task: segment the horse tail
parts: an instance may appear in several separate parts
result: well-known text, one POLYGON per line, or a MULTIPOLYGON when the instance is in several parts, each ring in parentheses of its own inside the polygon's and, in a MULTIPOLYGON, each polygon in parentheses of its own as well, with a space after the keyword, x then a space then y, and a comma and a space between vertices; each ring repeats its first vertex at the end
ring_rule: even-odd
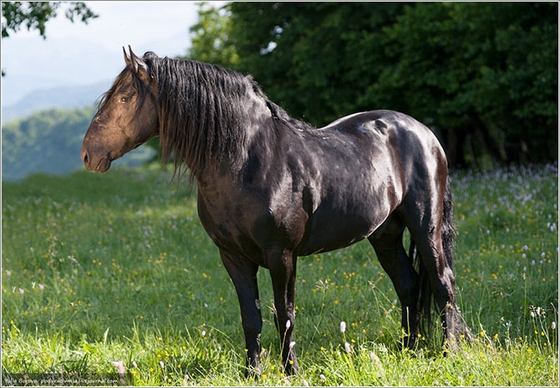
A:
POLYGON ((455 240, 457 233, 454 217, 453 206, 453 198, 450 187, 449 180, 448 178, 446 185, 444 197, 443 210, 442 235, 442 242, 445 258, 450 269, 453 269, 455 248, 455 240))
MULTIPOLYGON (((424 336, 429 337, 431 333, 431 308, 433 299, 433 293, 431 287, 428 273, 423 263, 414 241, 411 239, 409 251, 409 256, 411 260, 415 265, 419 275, 419 294, 417 307, 420 320, 420 331, 424 336)), ((453 210, 453 197, 450 187, 449 180, 447 180, 443 202, 443 214, 441 236, 444 255, 449 268, 453 269, 454 260, 456 229, 453 210)))

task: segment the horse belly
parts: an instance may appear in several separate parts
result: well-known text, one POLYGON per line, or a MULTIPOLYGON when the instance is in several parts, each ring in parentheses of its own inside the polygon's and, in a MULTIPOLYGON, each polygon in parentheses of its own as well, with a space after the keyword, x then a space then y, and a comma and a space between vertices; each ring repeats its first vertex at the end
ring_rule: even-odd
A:
POLYGON ((315 253, 326 252, 342 248, 353 244, 363 239, 368 237, 382 224, 389 215, 390 211, 387 209, 376 209, 379 211, 374 212, 369 209, 365 209, 361 212, 354 212, 350 213, 337 211, 332 209, 323 211, 318 210, 309 221, 305 237, 302 241, 297 250, 298 256, 306 256, 315 253))

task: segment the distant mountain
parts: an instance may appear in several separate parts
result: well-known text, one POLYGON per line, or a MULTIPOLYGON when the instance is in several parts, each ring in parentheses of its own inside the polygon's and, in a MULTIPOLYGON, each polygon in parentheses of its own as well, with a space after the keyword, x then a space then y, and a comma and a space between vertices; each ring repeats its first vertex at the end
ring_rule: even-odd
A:
POLYGON ((103 93, 111 86, 111 81, 105 81, 96 83, 91 85, 81 86, 55 87, 31 92, 17 102, 7 106, 2 106, 2 123, 6 123, 10 121, 28 116, 36 112, 54 108, 70 109, 94 106, 103 93))

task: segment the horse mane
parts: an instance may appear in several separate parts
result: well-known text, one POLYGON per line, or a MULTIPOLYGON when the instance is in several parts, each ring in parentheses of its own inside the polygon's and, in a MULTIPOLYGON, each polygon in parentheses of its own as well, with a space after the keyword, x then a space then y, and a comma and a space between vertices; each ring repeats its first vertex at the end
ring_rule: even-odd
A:
POLYGON ((242 159, 247 137, 246 128, 254 122, 255 118, 248 106, 251 102, 251 94, 264 101, 270 112, 275 126, 292 127, 301 130, 309 126, 290 117, 282 108, 270 101, 252 77, 215 65, 195 61, 144 56, 158 85, 157 112, 160 127, 159 132, 163 164, 173 157, 175 175, 181 176, 189 167, 192 179, 208 167, 218 167, 226 163, 234 167, 241 167, 242 159))
POLYGON ((238 144, 243 142, 243 132, 239 129, 245 118, 239 102, 240 97, 245 94, 246 87, 242 79, 234 73, 215 66, 193 61, 156 57, 150 62, 151 71, 157 81, 158 91, 156 106, 159 123, 160 145, 164 164, 172 156, 174 160, 175 173, 179 172, 179 177, 186 169, 184 163, 190 167, 192 175, 197 175, 212 161, 232 160, 232 151, 238 144), (225 103, 228 98, 233 101, 229 104, 225 103))

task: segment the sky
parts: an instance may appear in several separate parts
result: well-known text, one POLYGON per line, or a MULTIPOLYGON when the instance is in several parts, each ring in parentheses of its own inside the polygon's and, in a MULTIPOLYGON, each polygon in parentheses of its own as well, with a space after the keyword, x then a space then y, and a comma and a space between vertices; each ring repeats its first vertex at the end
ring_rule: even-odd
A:
MULTIPOLYGON (((152 51, 161 57, 168 56, 185 55, 190 44, 189 28, 198 21, 198 6, 196 2, 188 1, 85 1, 86 5, 100 16, 96 19, 91 19, 87 25, 79 21, 72 23, 64 17, 64 10, 60 9, 56 18, 49 21, 46 26, 46 41, 41 38, 36 30, 28 31, 25 27, 16 33, 12 33, 9 38, 2 39, 1 54, 2 69, 7 73, 2 79, 2 105, 8 105, 20 99, 33 90, 62 86, 89 85, 107 81, 107 89, 124 66, 122 47, 130 45, 137 55, 141 55, 146 51, 152 51)), ((225 1, 211 2, 216 6, 224 5, 225 1)))

